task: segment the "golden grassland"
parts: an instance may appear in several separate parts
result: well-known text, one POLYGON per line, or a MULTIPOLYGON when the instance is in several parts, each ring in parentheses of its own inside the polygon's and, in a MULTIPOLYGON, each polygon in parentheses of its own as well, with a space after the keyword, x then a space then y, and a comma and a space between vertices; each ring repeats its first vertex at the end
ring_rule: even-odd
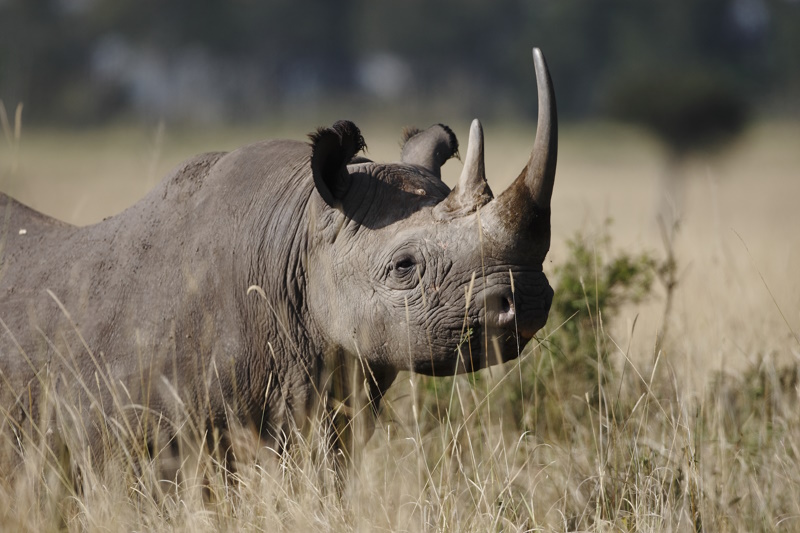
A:
MULTIPOLYGON (((26 459, 21 475, 0 482, 0 531, 220 530, 355 531, 608 531, 800 531, 800 280, 800 125, 791 123, 758 124, 726 152, 667 167, 664 150, 640 132, 609 125, 571 126, 562 130, 557 182, 553 200, 553 243, 545 271, 570 260, 567 240, 578 232, 598 237, 610 217, 611 252, 598 241, 598 257, 619 250, 676 256, 677 276, 670 312, 664 317, 666 291, 659 284, 643 303, 626 305, 608 322, 602 314, 592 317, 597 377, 592 383, 558 364, 558 350, 542 349, 560 324, 550 323, 518 360, 471 377, 432 381, 404 373, 391 391, 375 430, 341 487, 314 437, 303 436, 292 454, 242 465, 233 484, 226 476, 210 476, 165 492, 147 481, 157 473, 146 468, 131 477, 108 471, 85 472, 82 491, 64 485, 46 453, 26 459), (679 228, 667 248, 655 216, 666 182, 676 191, 679 228), (657 339, 666 326, 666 336, 656 352, 657 339), (215 495, 204 502, 201 487, 215 495)), ((144 194, 179 161, 197 152, 232 148, 264 137, 302 138, 317 125, 291 127, 180 131, 161 128, 113 128, 95 132, 23 131, 21 139, 0 144, 0 189, 41 211, 75 224, 89 224, 119 212, 144 194)), ((489 181, 497 194, 514 179, 526 161, 533 140, 532 126, 485 124, 489 181)), ((396 160, 401 125, 362 125, 372 159, 396 160)), ((460 171, 459 162, 445 166, 445 179, 452 184, 460 171)), ((465 141, 468 123, 451 125, 465 141)))

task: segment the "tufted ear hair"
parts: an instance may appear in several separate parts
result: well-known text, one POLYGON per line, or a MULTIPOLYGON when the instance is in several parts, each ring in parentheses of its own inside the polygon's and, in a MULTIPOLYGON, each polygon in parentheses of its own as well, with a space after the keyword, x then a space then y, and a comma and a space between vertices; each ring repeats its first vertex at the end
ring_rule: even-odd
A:
POLYGON ((441 166, 453 156, 458 156, 458 142, 456 136, 448 126, 441 124, 436 124, 424 130, 413 128, 406 128, 403 133, 403 142, 401 150, 401 162, 412 164, 422 167, 438 178, 441 178, 441 166))
POLYGON ((311 166, 315 187, 322 198, 330 207, 337 207, 346 193, 350 185, 350 178, 347 167, 355 155, 366 147, 364 140, 359 129, 353 122, 345 120, 339 120, 331 128, 320 128, 315 132, 309 135, 312 150, 311 159, 311 166))

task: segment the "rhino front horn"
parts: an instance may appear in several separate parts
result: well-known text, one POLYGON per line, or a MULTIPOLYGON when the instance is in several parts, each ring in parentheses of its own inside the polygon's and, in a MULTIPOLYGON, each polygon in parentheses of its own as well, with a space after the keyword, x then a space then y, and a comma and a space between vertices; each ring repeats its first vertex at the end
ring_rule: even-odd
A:
POLYGON ((518 178, 495 200, 488 206, 485 220, 493 226, 499 225, 512 234, 527 234, 532 230, 540 228, 545 221, 549 234, 549 210, 556 170, 558 143, 556 101, 550 76, 544 56, 538 48, 533 48, 533 60, 536 72, 538 92, 538 124, 534 144, 528 164, 518 178))

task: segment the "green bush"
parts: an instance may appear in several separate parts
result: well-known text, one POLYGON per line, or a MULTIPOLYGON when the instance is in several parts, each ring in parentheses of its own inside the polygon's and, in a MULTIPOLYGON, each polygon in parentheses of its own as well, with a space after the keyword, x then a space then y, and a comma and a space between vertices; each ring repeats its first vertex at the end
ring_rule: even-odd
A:
POLYGON ((631 254, 615 251, 612 247, 609 230, 611 221, 607 220, 596 235, 579 233, 567 241, 567 259, 553 269, 552 282, 555 292, 546 329, 540 332, 542 351, 538 354, 531 354, 522 359, 520 385, 510 389, 508 405, 520 426, 528 430, 561 432, 564 427, 585 415, 587 404, 596 406, 598 390, 612 375, 613 369, 609 362, 604 330, 617 316, 623 306, 640 302, 652 294, 653 279, 661 266, 650 253, 631 254))
POLYGON ((637 303, 649 295, 657 266, 656 260, 648 253, 632 255, 623 252, 613 253, 609 231, 610 221, 606 221, 599 234, 593 237, 580 233, 566 242, 569 252, 567 261, 555 267, 553 283, 556 288, 550 314, 549 325, 553 327, 563 324, 550 341, 552 348, 567 357, 594 357, 601 348, 596 344, 603 339, 598 333, 598 321, 601 317, 606 322, 613 320, 620 307, 629 303, 637 303))

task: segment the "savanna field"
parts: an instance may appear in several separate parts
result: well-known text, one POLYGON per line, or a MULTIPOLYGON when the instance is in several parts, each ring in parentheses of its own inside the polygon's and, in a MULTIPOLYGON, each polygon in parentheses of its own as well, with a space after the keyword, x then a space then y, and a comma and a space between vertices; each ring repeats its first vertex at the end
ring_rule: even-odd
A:
MULTIPOLYGON (((606 124, 565 126, 561 131, 558 170, 552 204, 552 247, 544 268, 556 292, 549 322, 515 361, 468 376, 435 380, 404 373, 391 388, 371 439, 358 448, 342 483, 315 433, 298 434, 292 451, 279 456, 241 436, 239 456, 246 457, 233 477, 220 474, 215 454, 187 453, 180 484, 159 481, 157 469, 134 446, 113 467, 81 470, 78 486, 64 475, 63 458, 34 443, 21 464, 0 474, 0 531, 658 531, 800 531, 800 159, 800 124, 776 122, 756 124, 724 152, 671 163, 659 144, 639 131, 606 124), (666 189, 674 200, 661 200, 666 189)), ((78 131, 22 129, 17 136, 11 116, 0 146, 0 189, 36 209, 73 224, 90 224, 117 213, 140 198, 180 161, 199 152, 231 149, 262 138, 302 138, 321 124, 305 118, 287 127, 214 128, 124 127, 78 131)), ((533 125, 485 123, 487 175, 496 195, 512 182, 529 157, 533 125)), ((397 160, 402 122, 360 124, 373 160, 397 160)), ((462 166, 455 160, 444 166, 445 179, 452 187, 462 166)), ((0 457, 15 453, 16 445, 3 431, 0 457)), ((468 123, 451 123, 465 151, 468 123)))

